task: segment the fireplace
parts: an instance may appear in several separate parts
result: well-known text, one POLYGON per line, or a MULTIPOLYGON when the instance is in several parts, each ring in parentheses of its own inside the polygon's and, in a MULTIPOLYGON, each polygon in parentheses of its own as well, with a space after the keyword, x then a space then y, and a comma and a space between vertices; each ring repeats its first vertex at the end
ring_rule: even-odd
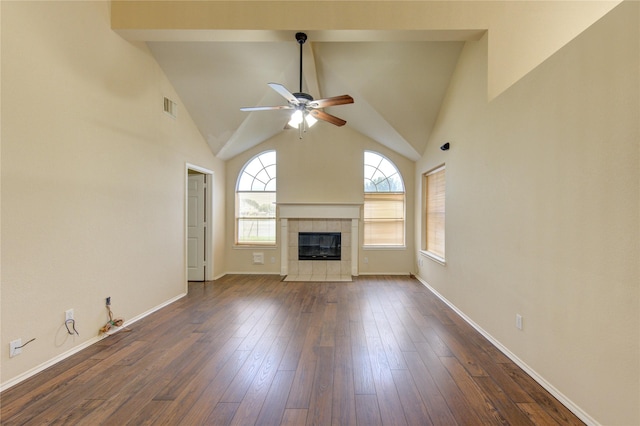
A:
POLYGON ((298 260, 341 260, 341 232, 298 232, 298 260))
POLYGON ((286 280, 318 281, 327 280, 344 281, 358 275, 358 234, 359 220, 362 204, 332 203, 297 203, 277 202, 278 214, 280 218, 281 264, 281 275, 286 276, 286 280), (315 259, 311 260, 299 260, 299 233, 325 233, 340 234, 339 249, 340 260, 315 259))

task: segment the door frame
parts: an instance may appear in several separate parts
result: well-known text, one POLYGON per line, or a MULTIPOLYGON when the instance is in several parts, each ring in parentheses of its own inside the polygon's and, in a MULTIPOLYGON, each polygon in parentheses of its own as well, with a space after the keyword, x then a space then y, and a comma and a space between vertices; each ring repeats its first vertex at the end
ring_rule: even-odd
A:
POLYGON ((189 170, 193 171, 206 175, 205 179, 206 183, 205 188, 205 258, 205 281, 210 281, 214 279, 213 242, 214 235, 213 230, 213 182, 214 172, 208 169, 189 163, 185 163, 184 178, 184 222, 183 226, 184 236, 184 274, 185 290, 188 291, 188 182, 189 170))

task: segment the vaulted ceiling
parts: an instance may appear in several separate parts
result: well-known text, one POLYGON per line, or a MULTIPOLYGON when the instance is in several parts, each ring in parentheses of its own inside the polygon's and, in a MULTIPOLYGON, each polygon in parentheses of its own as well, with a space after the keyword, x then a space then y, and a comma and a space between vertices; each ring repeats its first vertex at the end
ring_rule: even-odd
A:
POLYGON ((229 159, 285 130, 290 110, 246 112, 239 111, 242 106, 286 105, 287 101, 266 84, 271 82, 280 83, 293 92, 299 92, 299 47, 294 34, 300 30, 308 34, 308 41, 303 46, 303 91, 317 99, 347 94, 354 98, 354 104, 329 107, 325 111, 346 120, 346 125, 412 160, 420 158, 433 127, 465 41, 478 40, 489 30, 488 98, 494 97, 616 5, 618 1, 533 2, 385 1, 345 2, 273 1, 113 1, 112 6, 112 27, 131 40, 145 41, 177 92, 183 105, 215 154, 222 159, 229 159), (294 16, 306 16, 295 21, 294 16))
MULTIPOLYGON (((314 41, 310 32, 310 39, 303 47, 303 91, 317 99, 347 94, 354 98, 354 104, 330 107, 325 110, 348 121, 346 125, 412 159, 419 158, 435 121, 448 84, 462 47, 463 42, 393 41, 314 41)), ((285 125, 291 110, 246 112, 239 111, 242 106, 286 105, 287 101, 268 86, 269 82, 281 83, 292 92, 299 92, 299 46, 292 31, 288 41, 214 42, 149 42, 151 51, 179 94, 183 103, 215 154, 226 160, 284 130, 285 125)), ((319 126, 331 126, 322 121, 319 126)))

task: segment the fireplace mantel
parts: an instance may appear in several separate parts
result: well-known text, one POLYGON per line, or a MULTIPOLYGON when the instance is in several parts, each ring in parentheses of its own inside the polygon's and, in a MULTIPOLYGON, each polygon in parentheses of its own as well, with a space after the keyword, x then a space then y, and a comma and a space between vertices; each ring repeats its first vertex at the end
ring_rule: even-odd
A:
POLYGON ((360 219, 360 211, 362 204, 346 203, 277 203, 280 218, 285 219, 360 219))

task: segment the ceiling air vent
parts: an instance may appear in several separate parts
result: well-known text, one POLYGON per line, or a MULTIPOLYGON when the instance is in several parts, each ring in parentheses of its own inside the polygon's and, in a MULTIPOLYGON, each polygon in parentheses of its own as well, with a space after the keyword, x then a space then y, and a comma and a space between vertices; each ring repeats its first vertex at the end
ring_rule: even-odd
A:
POLYGON ((163 109, 164 107, 164 112, 171 116, 171 117, 176 118, 177 112, 177 104, 170 99, 166 97, 164 97, 164 104, 163 109))

